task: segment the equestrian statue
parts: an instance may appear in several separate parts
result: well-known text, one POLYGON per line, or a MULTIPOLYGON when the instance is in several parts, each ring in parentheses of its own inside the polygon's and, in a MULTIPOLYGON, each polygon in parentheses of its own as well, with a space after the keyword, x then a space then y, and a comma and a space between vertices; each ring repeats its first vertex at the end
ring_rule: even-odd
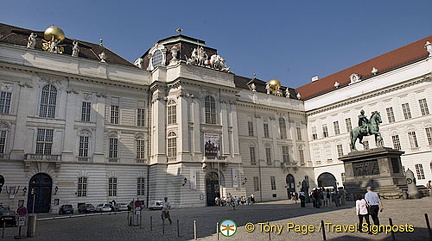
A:
POLYGON ((379 111, 373 111, 369 121, 365 114, 364 110, 361 110, 359 117, 358 123, 358 127, 355 128, 351 130, 350 134, 351 140, 351 148, 353 151, 357 151, 355 144, 356 140, 359 139, 359 143, 364 144, 362 141, 364 136, 376 135, 375 136, 375 140, 377 148, 378 147, 382 147, 383 145, 383 140, 380 132, 379 131, 379 124, 383 122, 382 121, 379 111))

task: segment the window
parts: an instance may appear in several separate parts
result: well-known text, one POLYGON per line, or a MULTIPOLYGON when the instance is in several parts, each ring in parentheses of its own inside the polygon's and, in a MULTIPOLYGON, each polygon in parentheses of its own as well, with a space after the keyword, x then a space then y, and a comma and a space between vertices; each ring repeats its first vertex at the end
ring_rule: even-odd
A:
POLYGON ((408 135, 411 148, 418 148, 418 144, 416 134, 415 132, 408 132, 408 135))
POLYGON ((272 165, 271 154, 271 149, 270 147, 266 147, 265 149, 266 155, 266 159, 267 165, 272 165))
POLYGON ((10 110, 11 97, 12 93, 10 92, 3 92, 3 90, 0 94, 0 114, 9 114, 10 110))
POLYGON ((82 102, 82 106, 81 121, 89 122, 90 121, 91 107, 91 102, 82 102))
POLYGON ((177 123, 176 118, 176 108, 177 106, 175 101, 173 100, 169 100, 167 106, 167 116, 168 120, 167 121, 169 125, 171 124, 175 124, 177 123))
POLYGON ((297 136, 297 140, 302 140, 302 138, 301 127, 297 126, 296 129, 297 136))
POLYGON ((428 115, 429 113, 429 111, 426 99, 424 98, 425 99, 420 99, 419 102, 421 113, 423 115, 428 115))
POLYGON ((340 157, 344 155, 343 150, 343 148, 342 144, 341 144, 337 145, 338 158, 339 157, 340 157))
POLYGON ((37 129, 36 149, 36 154, 51 155, 52 146, 53 142, 53 129, 37 129))
POLYGON ((392 135, 392 140, 394 148, 394 149, 399 150, 401 150, 401 146, 400 142, 399 137, 398 135, 394 135, 393 137, 392 135))
POLYGON ((270 178, 271 184, 271 190, 276 190, 276 185, 275 176, 271 176, 270 178))
POLYGON ((328 137, 328 128, 326 124, 325 123, 322 127, 323 135, 324 137, 328 137))
POLYGON ((158 49, 154 51, 151 59, 153 68, 155 68, 161 65, 163 61, 163 54, 161 50, 158 49))
POLYGON ((80 177, 79 176, 78 181, 77 196, 79 197, 83 197, 87 196, 87 184, 88 184, 87 182, 88 178, 86 177, 80 177))
POLYGON ((347 132, 349 132, 353 129, 352 128, 351 118, 346 118, 345 121, 347 132))
POLYGON ((206 96, 205 99, 205 123, 212 124, 216 124, 216 106, 215 99, 211 96, 206 96))
POLYGON ((89 136, 84 135, 80 135, 79 138, 78 159, 80 161, 88 161, 89 153, 89 136))
POLYGON ((117 162, 118 160, 118 139, 116 138, 109 138, 109 162, 117 162))
POLYGON ((114 177, 110 177, 108 183, 108 196, 117 196, 117 178, 114 177))
POLYGON ((143 139, 136 139, 136 159, 137 163, 143 163, 145 159, 145 143, 143 139))
POLYGON ((251 165, 256 165, 256 157, 255 148, 254 146, 250 146, 249 151, 250 149, 250 159, 251 165))
POLYGON ((405 119, 409 119, 411 118, 411 114, 410 110, 409 103, 405 103, 401 105, 403 106, 402 107, 404 116, 405 119))
POLYGON ((334 121, 333 123, 335 135, 339 135, 340 133, 339 122, 338 121, 334 121))
POLYGON ((314 140, 318 139, 317 132, 317 130, 315 126, 313 127, 312 128, 312 139, 314 140))
POLYGON ((269 131, 269 127, 268 123, 264 123, 263 125, 264 131, 264 137, 266 138, 270 138, 269 131))
POLYGON ((40 106, 40 117, 55 118, 56 99, 57 95, 57 90, 55 86, 51 85, 45 85, 42 89, 41 99, 40 106))
POLYGON ((110 120, 112 124, 119 124, 119 106, 117 105, 111 105, 111 118, 110 120))
POLYGON ((254 136, 254 132, 253 123, 252 121, 248 121, 248 132, 249 136, 254 136))
POLYGON ((282 146, 282 157, 283 157, 282 159, 284 163, 288 163, 289 161, 289 147, 287 146, 282 146))
POLYGON ((0 158, 4 158, 3 157, 6 152, 6 145, 7 131, 5 130, 1 130, 0 133, 0 158))
POLYGON ((299 149, 299 154, 300 164, 303 165, 305 164, 304 150, 303 149, 299 149))
POLYGON ((141 127, 145 126, 145 109, 143 108, 138 108, 137 111, 137 126, 141 126, 141 127))
POLYGON ((168 158, 176 158, 177 152, 177 146, 176 142, 177 138, 175 133, 174 132, 170 132, 168 135, 168 158))
POLYGON ((280 138, 283 139, 287 139, 286 126, 285 119, 281 117, 279 119, 280 134, 280 138))
POLYGON ((388 122, 391 123, 395 122, 394 112, 392 107, 388 107, 387 109, 386 107, 387 118, 388 116, 388 122))
POLYGON ((145 195, 145 178, 143 177, 138 177, 137 180, 137 194, 138 196, 143 195, 145 195))
POLYGON ((259 191, 260 189, 259 180, 260 179, 256 176, 253 177, 254 191, 259 191))
POLYGON ((428 127, 426 128, 425 129, 428 142, 428 145, 432 145, 432 127, 428 127))
POLYGON ((364 150, 369 150, 369 142, 365 140, 363 140, 363 144, 364 150))
POLYGON ((415 164, 416 174, 417 172, 417 178, 418 180, 425 179, 424 171, 423 168, 422 164, 415 164))

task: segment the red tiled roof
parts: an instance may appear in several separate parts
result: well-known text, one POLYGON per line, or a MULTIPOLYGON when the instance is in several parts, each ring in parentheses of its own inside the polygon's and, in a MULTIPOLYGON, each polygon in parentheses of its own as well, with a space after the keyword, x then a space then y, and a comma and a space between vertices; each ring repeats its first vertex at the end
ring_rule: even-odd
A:
POLYGON ((374 66, 378 70, 377 75, 418 61, 427 58, 428 54, 424 46, 427 41, 432 42, 432 36, 430 36, 412 43, 364 62, 328 76, 318 80, 297 88, 296 91, 300 93, 303 100, 309 99, 329 92, 335 89, 334 85, 336 81, 340 84, 339 88, 346 86, 350 83, 350 75, 354 73, 360 75, 362 80, 369 78, 374 75, 370 72, 374 66))

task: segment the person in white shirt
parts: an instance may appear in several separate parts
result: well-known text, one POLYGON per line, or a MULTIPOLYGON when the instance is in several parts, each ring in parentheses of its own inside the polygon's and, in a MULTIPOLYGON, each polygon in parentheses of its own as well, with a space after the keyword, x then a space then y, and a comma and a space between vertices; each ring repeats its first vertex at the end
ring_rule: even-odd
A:
POLYGON ((168 197, 164 197, 164 201, 163 205, 162 212, 161 216, 164 223, 165 218, 166 219, 168 219, 170 223, 171 224, 172 224, 172 220, 171 220, 169 211, 171 207, 169 200, 168 202, 168 197))
POLYGON ((362 194, 356 194, 356 215, 357 215, 359 219, 359 223, 358 230, 362 231, 360 232, 366 232, 367 230, 370 234, 370 223, 366 200, 364 199, 362 194), (365 218, 367 224, 367 228, 363 228, 363 218, 365 218))

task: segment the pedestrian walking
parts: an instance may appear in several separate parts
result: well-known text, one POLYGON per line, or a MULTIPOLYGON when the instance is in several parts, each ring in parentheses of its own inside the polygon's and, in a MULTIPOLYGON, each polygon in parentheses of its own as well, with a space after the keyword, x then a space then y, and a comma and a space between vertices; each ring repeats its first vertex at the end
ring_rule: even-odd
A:
POLYGON ((364 199, 362 194, 356 194, 356 213, 357 215, 359 220, 358 229, 361 232, 367 232, 371 233, 370 227, 369 212, 368 214, 367 203, 365 199, 364 199), (365 219, 367 226, 367 228, 364 228, 363 225, 363 219, 365 219))
POLYGON ((169 211, 171 208, 170 202, 168 201, 168 197, 164 197, 164 201, 162 209, 162 215, 161 213, 162 220, 164 223, 165 219, 168 219, 170 223, 171 224, 172 224, 172 220, 171 220, 169 211))
POLYGON ((305 207, 305 198, 306 200, 305 192, 302 190, 304 189, 302 189, 299 194, 300 201, 301 203, 301 207, 305 207))
POLYGON ((383 208, 384 209, 379 197, 377 193, 372 191, 372 187, 370 186, 367 187, 367 192, 365 195, 365 199, 367 203, 369 206, 369 214, 371 217, 374 223, 374 225, 379 225, 378 212, 382 212, 383 208))
POLYGON ((431 190, 432 192, 432 187, 431 180, 429 180, 426 185, 427 190, 428 188, 428 193, 430 197, 432 197, 432 193, 431 190))

